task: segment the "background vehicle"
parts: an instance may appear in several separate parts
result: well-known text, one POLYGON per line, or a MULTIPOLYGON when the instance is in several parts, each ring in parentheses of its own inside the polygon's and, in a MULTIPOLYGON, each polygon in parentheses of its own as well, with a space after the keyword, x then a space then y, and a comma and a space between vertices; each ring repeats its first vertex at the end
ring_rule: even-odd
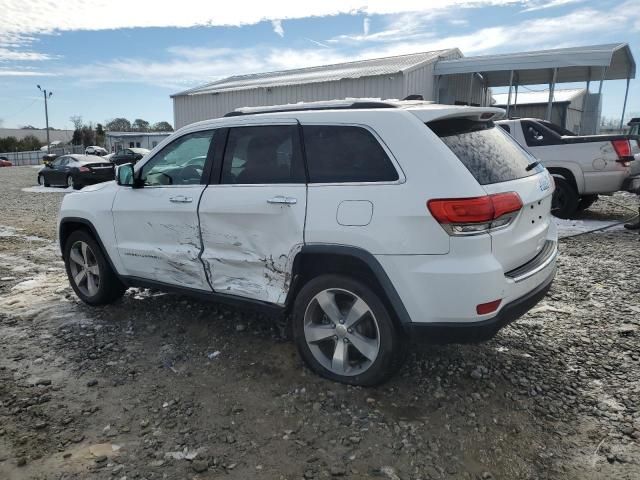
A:
POLYGON ((0 167, 7 167, 12 166, 12 164, 8 159, 8 158, 4 156, 0 156, 0 167))
MULTIPOLYGON (((64 142, 60 141, 54 141, 49 144, 49 149, 52 149, 62 144, 64 142)), ((44 145, 44 146, 40 148, 40 151, 46 152, 48 150, 47 145, 44 145)))
POLYGON ((86 185, 108 181, 114 179, 114 168, 112 164, 104 161, 94 155, 86 155, 73 154, 60 156, 44 167, 38 173, 38 184, 48 187, 52 185, 57 186, 72 187, 75 189, 79 189, 86 185))
POLYGON ((571 132, 545 120, 524 118, 522 119, 502 120, 496 123, 504 129, 524 148, 537 158, 549 171, 554 177, 556 185, 554 197, 553 214, 561 218, 569 218, 578 211, 586 209, 596 201, 599 194, 609 194, 623 189, 626 180, 630 174, 630 165, 633 159, 628 135, 603 135, 577 136, 571 132))
POLYGON ((110 161, 115 165, 120 165, 126 163, 130 163, 134 164, 148 154, 150 150, 142 148, 126 148, 114 154, 110 157, 110 161))
POLYGON ((238 111, 231 117, 192 124, 173 134, 163 148, 133 166, 128 163, 117 168, 117 181, 65 196, 61 207, 59 237, 71 286, 83 301, 92 305, 106 304, 120 297, 128 286, 144 286, 189 293, 218 301, 242 302, 281 314, 291 312, 295 342, 303 359, 314 371, 332 380, 359 385, 374 385, 389 377, 402 362, 404 338, 423 333, 432 341, 481 341, 492 337, 500 328, 522 315, 546 294, 554 277, 558 237, 550 214, 552 183, 549 173, 490 120, 504 111, 493 108, 458 107, 416 102, 349 101, 345 100, 286 106, 238 111))
POLYGON ((88 155, 94 155, 103 156, 107 154, 107 150, 102 147, 98 146, 87 146, 85 150, 85 154, 88 155))
POLYGON ((51 163, 57 158, 61 155, 55 154, 46 154, 42 156, 42 161, 44 165, 47 165, 51 163))

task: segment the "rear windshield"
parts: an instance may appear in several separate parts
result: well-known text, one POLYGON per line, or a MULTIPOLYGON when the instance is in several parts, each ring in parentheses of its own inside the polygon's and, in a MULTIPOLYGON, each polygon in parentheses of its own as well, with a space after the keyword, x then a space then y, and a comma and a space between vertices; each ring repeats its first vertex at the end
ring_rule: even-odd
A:
POLYGON ((431 121, 427 123, 428 127, 449 147, 481 185, 491 184, 509 181, 533 175, 540 171, 541 167, 526 171, 527 166, 535 160, 501 129, 495 127, 493 123, 460 118, 431 121))

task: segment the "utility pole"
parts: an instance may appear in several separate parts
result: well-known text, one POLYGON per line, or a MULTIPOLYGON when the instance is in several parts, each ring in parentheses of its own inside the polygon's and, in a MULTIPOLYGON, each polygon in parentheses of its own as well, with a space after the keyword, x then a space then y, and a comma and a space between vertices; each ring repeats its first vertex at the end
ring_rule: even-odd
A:
POLYGON ((42 89, 40 85, 36 85, 38 89, 43 92, 45 107, 46 132, 47 142, 47 154, 51 153, 50 152, 50 142, 49 133, 48 112, 48 106, 47 102, 50 97, 52 96, 52 92, 47 92, 47 90, 46 89, 42 89))

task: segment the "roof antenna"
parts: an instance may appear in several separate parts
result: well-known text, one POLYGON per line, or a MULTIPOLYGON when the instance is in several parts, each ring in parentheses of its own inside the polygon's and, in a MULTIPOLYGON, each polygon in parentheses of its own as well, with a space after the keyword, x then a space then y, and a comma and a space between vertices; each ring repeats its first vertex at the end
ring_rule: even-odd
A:
POLYGON ((408 100, 415 100, 424 101, 424 99, 423 95, 417 94, 411 94, 402 99, 403 101, 408 100))

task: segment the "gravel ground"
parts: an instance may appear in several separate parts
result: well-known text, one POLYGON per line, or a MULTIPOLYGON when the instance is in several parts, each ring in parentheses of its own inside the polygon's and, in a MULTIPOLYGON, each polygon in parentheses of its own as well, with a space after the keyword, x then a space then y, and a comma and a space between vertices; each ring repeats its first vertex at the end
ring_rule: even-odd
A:
MULTIPOLYGON (((639 479, 640 475, 640 291, 637 269, 640 262, 638 235, 621 230, 563 239, 558 274, 549 296, 531 312, 489 342, 479 345, 413 346, 406 365, 394 379, 379 388, 365 389, 343 386, 320 379, 303 368, 282 320, 159 292, 131 289, 118 304, 94 309, 80 303, 70 289, 54 242, 56 216, 63 193, 26 193, 20 189, 34 184, 37 170, 27 167, 0 169, 0 479, 77 479, 230 478, 299 479, 303 478, 468 479, 639 479)), ((601 200, 582 219, 623 219, 630 211, 601 200)), ((621 205, 635 206, 633 197, 620 195, 612 199, 621 205)))

